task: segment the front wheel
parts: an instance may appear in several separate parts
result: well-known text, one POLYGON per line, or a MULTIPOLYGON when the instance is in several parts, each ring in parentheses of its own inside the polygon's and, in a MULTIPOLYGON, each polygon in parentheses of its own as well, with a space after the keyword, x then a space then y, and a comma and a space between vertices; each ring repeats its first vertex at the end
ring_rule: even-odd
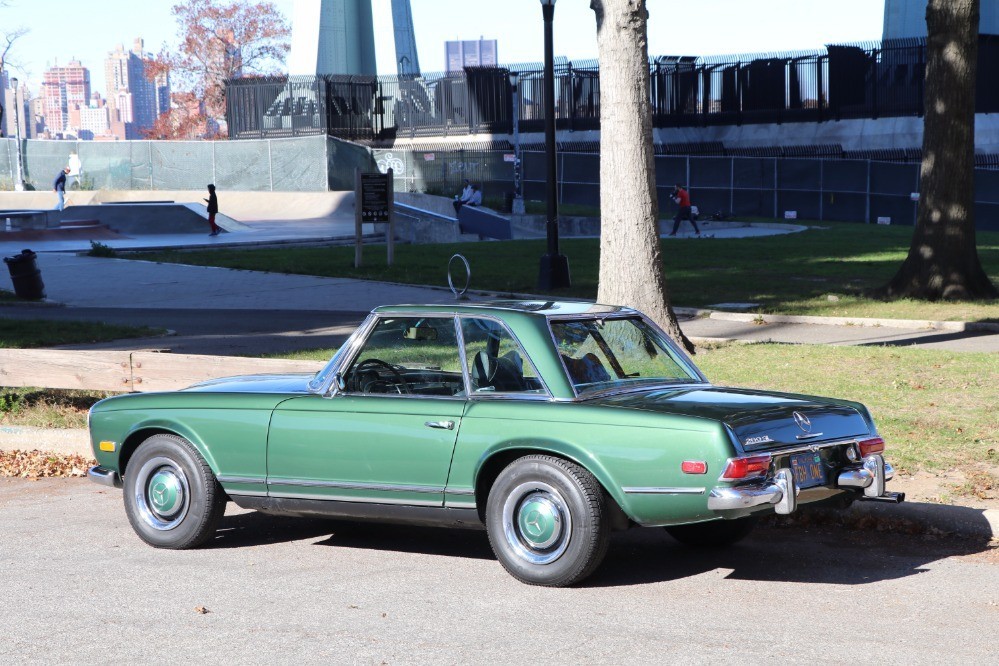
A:
POLYGON ((157 434, 144 441, 130 460, 124 478, 124 503, 127 516, 133 528, 140 538, 152 546, 169 549, 182 549, 195 548, 211 538, 225 510, 226 496, 207 463, 187 440, 174 435, 157 434))
POLYGON ((577 464, 551 456, 533 455, 517 459, 502 471, 490 490, 486 510, 486 523, 490 544, 499 561, 510 574, 524 583, 555 587, 572 585, 589 576, 599 565, 606 553, 610 531, 607 518, 606 495, 592 474, 577 464))
POLYGON ((756 517, 745 517, 740 519, 728 520, 718 520, 694 524, 673 526, 664 528, 673 538, 687 545, 702 547, 721 547, 731 545, 741 540, 750 534, 756 524, 756 517))

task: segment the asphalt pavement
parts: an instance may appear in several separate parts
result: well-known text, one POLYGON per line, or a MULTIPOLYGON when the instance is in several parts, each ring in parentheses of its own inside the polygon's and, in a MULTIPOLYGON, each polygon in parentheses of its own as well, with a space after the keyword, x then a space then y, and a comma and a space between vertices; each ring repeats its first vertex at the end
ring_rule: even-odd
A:
POLYGON ((995 664, 996 650, 993 632, 999 612, 999 562, 985 541, 811 527, 763 526, 738 545, 716 551, 683 547, 657 528, 614 533, 607 558, 591 578, 575 589, 550 589, 522 585, 506 573, 492 554, 484 532, 393 526, 275 517, 230 507, 212 543, 193 551, 157 550, 142 543, 130 528, 122 507, 122 492, 77 479, 0 479, 0 579, 5 601, 0 607, 0 662, 14 664, 134 663, 155 660, 233 664, 313 663, 464 664, 578 663, 591 664, 796 663, 995 664))

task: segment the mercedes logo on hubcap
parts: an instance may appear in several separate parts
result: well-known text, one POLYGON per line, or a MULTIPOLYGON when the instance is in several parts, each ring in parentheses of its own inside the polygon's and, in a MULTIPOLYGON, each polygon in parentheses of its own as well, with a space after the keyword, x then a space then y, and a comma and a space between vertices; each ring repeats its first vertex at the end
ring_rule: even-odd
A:
POLYGON ((153 503, 159 506, 163 506, 166 502, 166 494, 168 489, 164 483, 160 482, 153 487, 151 493, 153 503))
POLYGON ((538 511, 534 510, 528 514, 526 521, 524 521, 530 532, 534 535, 540 535, 542 532, 541 521, 541 517, 538 511))
POLYGON ((797 411, 793 412, 793 418, 795 422, 798 426, 803 432, 810 432, 811 428, 811 424, 809 419, 803 414, 797 411))

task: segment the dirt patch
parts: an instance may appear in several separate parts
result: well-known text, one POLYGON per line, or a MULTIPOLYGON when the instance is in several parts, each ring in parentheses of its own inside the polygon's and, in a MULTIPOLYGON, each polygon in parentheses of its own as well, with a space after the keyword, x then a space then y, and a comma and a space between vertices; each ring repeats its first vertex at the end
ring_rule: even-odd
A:
POLYGON ((907 501, 911 501, 964 506, 980 509, 999 509, 999 480, 996 466, 981 464, 971 464, 965 470, 953 469, 938 472, 920 471, 913 474, 898 474, 888 483, 889 490, 905 493, 907 501))

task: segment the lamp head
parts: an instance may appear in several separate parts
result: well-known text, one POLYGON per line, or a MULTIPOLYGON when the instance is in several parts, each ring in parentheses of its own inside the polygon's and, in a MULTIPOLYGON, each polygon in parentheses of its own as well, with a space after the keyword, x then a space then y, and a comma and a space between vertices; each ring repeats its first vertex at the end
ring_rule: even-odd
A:
POLYGON ((509 82, 512 87, 517 87, 519 80, 519 72, 510 71, 508 74, 508 78, 509 82))
POLYGON ((554 7, 556 3, 556 0, 540 0, 542 6, 549 6, 554 7))

